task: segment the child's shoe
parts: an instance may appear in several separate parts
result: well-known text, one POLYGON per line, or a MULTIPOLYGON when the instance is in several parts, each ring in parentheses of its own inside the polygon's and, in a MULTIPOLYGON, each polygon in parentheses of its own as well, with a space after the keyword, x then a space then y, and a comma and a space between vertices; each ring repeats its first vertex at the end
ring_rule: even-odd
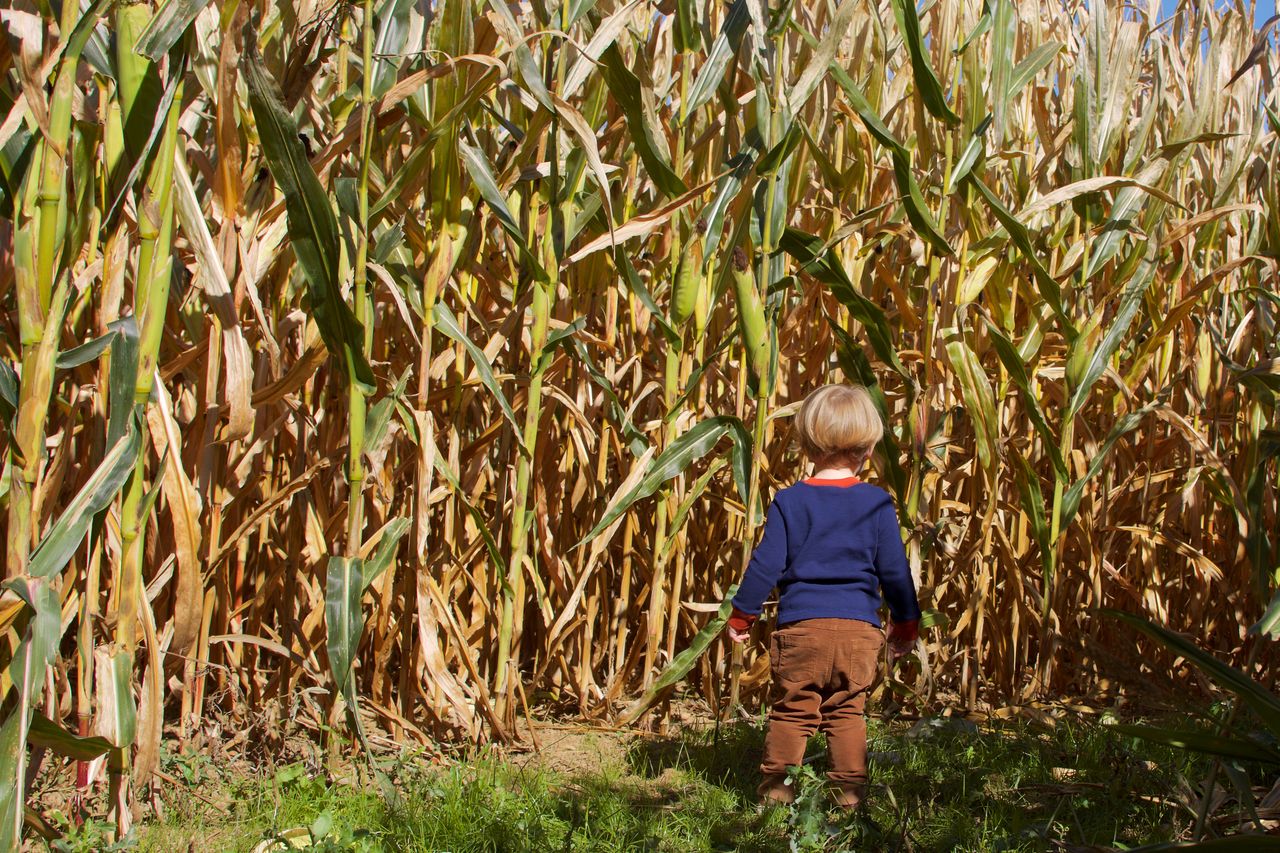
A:
POLYGON ((832 787, 832 798, 835 805, 847 811, 852 811, 860 805, 865 792, 865 786, 859 785, 837 785, 832 787))
POLYGON ((773 805, 786 805, 794 802, 795 792, 786 775, 779 774, 766 775, 757 789, 761 805, 765 807, 773 805))

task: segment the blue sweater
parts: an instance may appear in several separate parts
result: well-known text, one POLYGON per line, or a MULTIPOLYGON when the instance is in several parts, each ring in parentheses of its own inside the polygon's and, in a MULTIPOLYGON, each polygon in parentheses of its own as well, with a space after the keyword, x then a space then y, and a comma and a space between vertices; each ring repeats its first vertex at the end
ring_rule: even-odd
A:
POLYGON ((896 623, 919 619, 920 611, 891 496, 879 487, 861 482, 850 485, 814 484, 803 481, 778 492, 768 512, 763 537, 754 552, 732 605, 748 614, 758 615, 766 598, 775 586, 779 589, 778 625, 812 618, 840 618, 860 620, 879 626, 880 590, 896 623))

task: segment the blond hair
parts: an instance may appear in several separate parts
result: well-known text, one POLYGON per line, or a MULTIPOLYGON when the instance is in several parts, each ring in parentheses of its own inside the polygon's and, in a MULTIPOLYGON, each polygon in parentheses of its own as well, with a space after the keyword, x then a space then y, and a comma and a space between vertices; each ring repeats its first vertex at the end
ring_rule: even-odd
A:
POLYGON ((861 386, 842 384, 830 384, 818 388, 809 394, 803 402, 795 421, 800 447, 811 460, 825 459, 836 455, 846 455, 865 458, 883 436, 884 427, 878 412, 867 390, 861 386))

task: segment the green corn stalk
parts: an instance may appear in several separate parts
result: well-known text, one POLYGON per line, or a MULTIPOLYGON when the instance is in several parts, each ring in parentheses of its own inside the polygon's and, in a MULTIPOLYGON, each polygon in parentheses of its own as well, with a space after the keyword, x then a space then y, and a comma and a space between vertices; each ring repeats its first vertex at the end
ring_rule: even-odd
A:
MULTIPOLYGON (((746 387, 745 379, 748 372, 754 381, 754 402, 755 416, 751 440, 750 470, 745 507, 739 567, 739 577, 747 569, 754 548, 757 523, 757 506, 760 500, 760 479, 768 408, 774 382, 771 366, 771 334, 765 312, 746 252, 740 247, 734 249, 732 275, 737 307, 738 326, 743 345, 743 362, 739 389, 746 387)), ((729 709, 739 706, 740 685, 743 663, 743 646, 735 642, 731 655, 729 709)), ((768 263, 762 256, 758 268, 763 276, 768 263)))
MULTIPOLYGON (((451 127, 443 134, 431 153, 428 186, 431 201, 429 222, 437 225, 432 257, 422 284, 423 313, 420 330, 421 341, 415 419, 419 433, 429 429, 430 376, 436 303, 441 297, 466 242, 466 230, 462 223, 464 191, 462 183, 462 169, 456 149, 456 136, 451 127)), ((435 32, 437 48, 452 56, 465 55, 471 51, 473 42, 472 19, 469 4, 458 0, 444 0, 438 12, 440 22, 435 32)), ((427 572, 431 486, 435 472, 423 463, 416 473, 414 547, 415 573, 427 572)), ((452 75, 436 82, 431 100, 433 124, 442 124, 465 91, 457 77, 452 75)))
POLYGON ((64 241, 68 232, 66 190, 66 162, 70 147, 72 101, 80 52, 104 4, 99 2, 77 23, 78 7, 71 3, 63 7, 59 29, 69 37, 57 70, 49 103, 48 132, 38 140, 32 168, 28 169, 15 238, 15 276, 20 340, 23 368, 13 438, 15 473, 10 486, 8 535, 5 575, 11 579, 24 573, 37 534, 31 514, 32 494, 40 472, 57 349, 69 295, 68 270, 59 270, 59 259, 66 257, 64 241), (32 232, 37 236, 34 246, 29 240, 32 232))
MULTIPOLYGON (((519 639, 526 600, 523 565, 528 555, 531 513, 528 509, 533 455, 536 449, 541 411, 543 382, 548 359, 544 358, 553 299, 558 285, 558 266, 550 233, 546 233, 542 245, 545 274, 532 281, 530 344, 530 372, 521 440, 523 445, 518 452, 511 529, 511 555, 503 585, 503 596, 497 651, 498 714, 504 721, 511 722, 514 714, 512 682, 517 676, 518 660, 513 660, 512 651, 519 639)), ((549 139, 554 140, 556 134, 554 121, 549 139)), ((556 156, 554 142, 549 157, 554 161, 556 156)))
POLYGON ((26 609, 16 623, 18 639, 10 655, 9 673, 18 696, 0 727, 0 849, 17 849, 21 840, 25 804, 26 750, 34 708, 43 692, 47 664, 57 655, 61 612, 58 576, 87 531, 89 522, 119 488, 117 463, 131 445, 122 441, 103 477, 111 488, 104 501, 101 480, 92 479, 77 501, 73 501, 33 554, 39 531, 31 510, 34 487, 39 478, 59 344, 71 289, 69 272, 61 262, 74 260, 77 252, 67 250, 68 235, 76 233, 69 223, 66 178, 71 139, 72 100, 81 52, 107 3, 99 1, 81 13, 77 4, 63 4, 59 30, 66 38, 53 80, 46 133, 40 135, 18 199, 14 248, 15 278, 23 375, 18 389, 11 440, 15 461, 9 487, 9 519, 6 567, 7 586, 24 600, 26 609))
MULTIPOLYGON (((24 789, 26 773, 26 746, 33 733, 33 710, 41 694, 47 666, 55 660, 61 633, 61 602, 56 579, 82 542, 95 516, 105 508, 119 491, 140 448, 140 434, 132 423, 126 433, 113 445, 90 478, 52 526, 32 556, 29 573, 6 582, 6 587, 21 598, 25 608, 18 621, 21 631, 8 669, 18 696, 0 728, 0 850, 18 850, 24 818, 24 789)), ((46 729, 71 737, 52 722, 46 729)))
MULTIPOLYGON (((138 259, 134 293, 134 310, 139 332, 132 404, 139 413, 147 407, 155 380, 160 345, 166 318, 172 269, 171 248, 174 222, 173 173, 183 83, 179 77, 155 147, 155 155, 138 201, 138 259)), ((143 530, 149 508, 144 485, 146 458, 145 441, 140 444, 129 480, 125 485, 120 509, 121 561, 115 580, 113 619, 115 626, 115 644, 104 650, 116 680, 132 681, 133 659, 137 648, 144 558, 143 530)), ((145 3, 126 3, 116 10, 118 94, 125 130, 125 143, 133 157, 144 156, 142 133, 149 129, 155 105, 149 94, 156 78, 157 67, 134 50, 152 15, 145 3)), ((131 819, 129 804, 129 750, 136 728, 130 724, 118 728, 118 741, 110 759, 111 783, 118 832, 127 833, 131 819)), ((116 716, 130 721, 136 715, 131 690, 116 688, 111 695, 118 706, 116 716)))
MULTIPOLYGON (((358 345, 363 358, 367 361, 371 349, 373 331, 369 315, 370 300, 367 291, 369 240, 369 179, 373 150, 373 88, 374 68, 373 46, 375 30, 372 0, 364 0, 361 27, 362 40, 361 69, 361 122, 358 188, 358 228, 353 288, 354 317, 362 332, 358 345)), ((355 559, 360 557, 364 523, 364 503, 363 488, 365 473, 362 459, 367 425, 367 401, 365 389, 356 383, 350 383, 348 390, 349 403, 347 476, 348 482, 348 522, 345 556, 355 559)))
MULTIPOLYGON (((530 370, 523 424, 516 463, 511 525, 511 551, 502 585, 502 603, 497 642, 496 673, 498 716, 506 723, 513 722, 515 710, 513 682, 518 678, 519 659, 513 656, 522 632, 526 595, 523 565, 529 554, 529 534, 532 515, 528 508, 533 463, 542 411, 543 382, 548 362, 548 327, 559 282, 559 254, 555 240, 555 227, 543 232, 539 248, 539 264, 531 283, 530 370)), ((561 197, 558 138, 561 126, 559 115, 553 114, 545 139, 546 158, 551 165, 546 215, 562 225, 571 214, 572 196, 567 192, 561 197)), ((526 85, 532 86, 536 98, 541 82, 527 48, 522 45, 515 50, 517 57, 525 61, 522 76, 526 85)), ((547 69, 559 69, 558 76, 563 76, 563 56, 552 41, 545 60, 547 69)), ((531 199, 530 223, 536 222, 540 216, 538 200, 531 199)))
MULTIPOLYGON (((664 627, 667 605, 668 564, 666 543, 669 534, 668 527, 672 510, 672 490, 664 486, 656 504, 654 539, 654 561, 648 606, 648 633, 644 666, 644 686, 651 686, 656 661, 663 644, 664 627)), ((681 354, 676 342, 669 342, 666 348, 663 390, 664 411, 670 412, 674 404, 678 389, 681 354)), ((662 447, 669 447, 678 436, 675 419, 671 419, 663 426, 662 447)), ((671 602, 675 607, 679 602, 671 602)))

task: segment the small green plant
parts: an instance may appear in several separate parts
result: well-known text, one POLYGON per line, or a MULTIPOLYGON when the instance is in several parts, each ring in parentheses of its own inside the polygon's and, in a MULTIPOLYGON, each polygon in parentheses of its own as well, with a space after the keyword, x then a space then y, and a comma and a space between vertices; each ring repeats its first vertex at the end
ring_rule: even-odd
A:
POLYGON ((377 837, 367 830, 335 825, 333 814, 326 809, 313 821, 309 828, 310 843, 300 847, 295 844, 293 848, 312 853, 381 853, 385 849, 377 837))
POLYGON ((178 752, 172 751, 169 743, 165 742, 161 744, 161 766, 165 769, 180 775, 188 785, 199 785, 217 777, 216 767, 208 755, 193 748, 184 749, 178 752))
POLYGON ((789 769, 787 782, 795 792, 795 798, 789 810, 788 821, 790 848, 791 853, 812 853, 826 849, 828 842, 836 833, 827 816, 827 798, 824 783, 810 764, 804 763, 789 769))
POLYGON ((134 830, 130 830, 124 837, 113 841, 115 826, 113 822, 90 818, 78 826, 61 812, 55 812, 51 815, 53 824, 63 830, 63 836, 49 843, 49 849, 55 853, 118 853, 136 849, 138 843, 134 830))

